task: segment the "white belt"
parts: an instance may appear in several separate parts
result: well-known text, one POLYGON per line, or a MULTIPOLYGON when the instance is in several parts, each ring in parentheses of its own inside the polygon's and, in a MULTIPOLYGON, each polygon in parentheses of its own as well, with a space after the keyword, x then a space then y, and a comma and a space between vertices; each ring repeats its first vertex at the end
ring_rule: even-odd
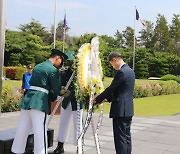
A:
POLYGON ((30 88, 29 89, 43 92, 47 94, 50 92, 46 89, 41 87, 34 86, 30 86, 30 88))

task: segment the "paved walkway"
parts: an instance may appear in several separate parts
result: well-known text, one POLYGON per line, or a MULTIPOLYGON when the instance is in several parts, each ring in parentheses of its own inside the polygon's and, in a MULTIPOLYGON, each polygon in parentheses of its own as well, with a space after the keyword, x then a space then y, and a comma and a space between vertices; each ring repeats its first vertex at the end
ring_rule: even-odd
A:
MULTIPOLYGON (((164 117, 134 117, 133 119, 132 128, 131 133, 132 131, 132 137, 133 147, 132 154, 180 154, 180 114, 177 115, 164 117)), ((108 115, 104 115, 103 122, 99 132, 99 137, 101 148, 101 154, 115 154, 113 139, 112 128, 112 121, 108 117, 108 115)), ((0 130, 10 129, 16 127, 19 115, 19 112, 13 112, 11 113, 7 113, 1 114, 0 123, 0 130)), ((94 143, 91 124, 85 136, 85 140, 84 153, 87 154, 96 154, 95 144, 94 143)), ((65 154, 75 154, 77 148, 73 144, 73 125, 72 125, 68 143, 65 146, 65 154)), ((55 129, 54 145, 53 147, 48 150, 50 151, 56 147, 57 142, 56 142, 58 126, 59 122, 59 116, 54 116, 51 122, 49 127, 55 129)), ((93 118, 95 125, 98 118, 98 114, 94 114, 93 118)))

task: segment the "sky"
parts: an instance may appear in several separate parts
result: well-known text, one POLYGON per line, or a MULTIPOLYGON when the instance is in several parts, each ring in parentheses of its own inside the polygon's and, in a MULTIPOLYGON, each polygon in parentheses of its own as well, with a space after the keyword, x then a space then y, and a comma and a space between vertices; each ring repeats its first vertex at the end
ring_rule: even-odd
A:
MULTIPOLYGON (((70 28, 68 34, 72 36, 79 36, 85 33, 95 33, 99 35, 105 35, 114 36, 117 30, 121 31, 125 30, 126 26, 130 26, 134 29, 135 9, 135 5, 140 15, 141 19, 150 21, 154 23, 156 22, 157 16, 159 13, 165 16, 169 24, 170 24, 174 14, 180 14, 180 0, 6 0, 6 18, 7 28, 11 30, 18 30, 19 24, 25 24, 30 23, 32 18, 38 21, 45 27, 49 30, 54 23, 54 11, 55 1, 57 1, 57 8, 56 23, 58 23, 64 19, 65 11, 68 25, 70 28)), ((140 31, 143 27, 139 21, 135 21, 136 28, 136 32, 140 31)))

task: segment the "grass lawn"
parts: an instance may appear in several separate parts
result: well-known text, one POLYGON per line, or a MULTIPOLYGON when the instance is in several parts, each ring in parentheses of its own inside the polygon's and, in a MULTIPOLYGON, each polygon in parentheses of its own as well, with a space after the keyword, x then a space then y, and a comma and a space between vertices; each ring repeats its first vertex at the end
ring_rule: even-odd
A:
MULTIPOLYGON (((138 98, 134 99, 134 104, 135 116, 161 116, 172 115, 180 113, 180 94, 175 94, 171 95, 167 95, 157 96, 152 97, 138 98)), ((167 81, 154 80, 136 79, 136 84, 146 83, 165 82, 167 81)), ((106 87, 111 83, 112 79, 113 78, 106 77, 104 80, 104 87, 106 87)), ((109 113, 110 107, 110 103, 104 103, 104 113, 109 113)))
MULTIPOLYGON (((171 95, 167 95, 157 96, 152 97, 138 98, 134 99, 134 104, 135 116, 163 116, 172 115, 180 113, 180 94, 175 94, 171 95)), ((110 107, 110 103, 104 103, 104 113, 109 113, 110 107)))
POLYGON ((135 115, 136 116, 161 116, 172 115, 180 113, 180 94, 171 94, 173 95, 168 95, 156 96, 152 97, 140 98, 134 99, 135 115))
MULTIPOLYGON (((166 81, 159 80, 155 80, 141 79, 136 79, 135 82, 135 84, 140 85, 138 84, 149 83, 153 83, 166 82, 166 81)), ((108 87, 106 86, 110 85, 111 82, 113 78, 109 77, 105 77, 103 83, 104 83, 104 87, 108 87)))
POLYGON ((4 80, 3 83, 3 87, 7 86, 11 88, 16 87, 21 87, 22 85, 22 81, 16 80, 4 80))

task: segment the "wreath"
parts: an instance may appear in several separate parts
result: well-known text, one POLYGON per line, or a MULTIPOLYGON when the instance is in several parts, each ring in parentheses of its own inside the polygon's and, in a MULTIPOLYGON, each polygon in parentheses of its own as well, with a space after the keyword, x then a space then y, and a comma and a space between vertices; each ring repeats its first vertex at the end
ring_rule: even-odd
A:
POLYGON ((78 87, 77 91, 78 99, 85 103, 85 106, 87 106, 91 92, 93 91, 94 95, 95 96, 101 93, 104 89, 103 83, 102 81, 103 73, 101 64, 101 60, 99 54, 99 42, 98 37, 96 37, 91 40, 91 43, 86 43, 82 45, 78 51, 77 58, 77 87, 78 87))

